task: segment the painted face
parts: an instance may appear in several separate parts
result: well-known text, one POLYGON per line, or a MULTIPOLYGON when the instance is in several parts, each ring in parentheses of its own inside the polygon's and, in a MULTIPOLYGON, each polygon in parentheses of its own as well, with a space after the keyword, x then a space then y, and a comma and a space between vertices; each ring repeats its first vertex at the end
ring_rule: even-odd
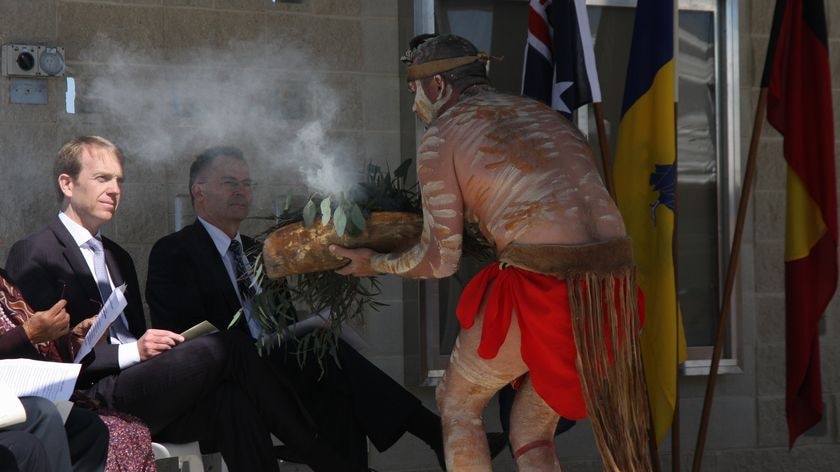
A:
POLYGON ((420 121, 427 127, 441 114, 441 108, 445 105, 452 93, 451 87, 445 85, 443 90, 439 95, 437 101, 433 103, 426 93, 422 83, 422 78, 409 84, 409 90, 415 97, 412 109, 415 113, 420 121))
POLYGON ((237 159, 223 156, 216 159, 212 164, 205 177, 199 181, 201 190, 195 194, 196 204, 196 209, 200 216, 211 223, 220 227, 225 227, 233 225, 237 228, 242 221, 248 216, 252 200, 252 193, 253 185, 247 163, 237 159))
POLYGON ((101 226, 111 220, 119 205, 123 178, 123 169, 116 155, 111 151, 91 146, 85 150, 81 160, 81 169, 77 178, 73 179, 66 174, 62 174, 59 178, 65 198, 69 203, 65 211, 68 216, 94 234, 99 230, 101 226))
POLYGON ((412 108, 418 118, 424 125, 428 126, 434 118, 433 114, 434 106, 425 93, 421 80, 416 80, 409 85, 409 89, 414 95, 414 102, 412 108))

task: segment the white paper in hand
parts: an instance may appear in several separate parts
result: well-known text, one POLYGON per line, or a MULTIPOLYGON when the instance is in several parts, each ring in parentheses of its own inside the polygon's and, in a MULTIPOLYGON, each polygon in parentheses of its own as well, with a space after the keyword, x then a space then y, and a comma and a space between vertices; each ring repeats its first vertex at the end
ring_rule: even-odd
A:
POLYGON ((17 397, 30 396, 36 396, 45 398, 52 401, 69 399, 73 391, 81 368, 81 364, 75 364, 24 359, 6 359, 0 361, 0 382, 8 386, 17 397))
POLYGON ((101 310, 97 315, 90 329, 87 334, 79 351, 75 357, 74 362, 78 363, 91 351, 98 341, 105 333, 113 322, 117 319, 127 306, 127 301, 124 295, 127 286, 124 284, 114 289, 101 310))

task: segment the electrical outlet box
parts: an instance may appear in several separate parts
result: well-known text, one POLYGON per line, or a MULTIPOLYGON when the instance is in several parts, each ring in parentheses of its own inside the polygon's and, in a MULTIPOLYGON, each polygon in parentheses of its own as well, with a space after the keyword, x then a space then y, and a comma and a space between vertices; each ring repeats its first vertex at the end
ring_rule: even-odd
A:
POLYGON ((14 77, 58 77, 63 76, 65 71, 64 48, 21 44, 4 44, 0 50, 0 71, 3 76, 14 77))

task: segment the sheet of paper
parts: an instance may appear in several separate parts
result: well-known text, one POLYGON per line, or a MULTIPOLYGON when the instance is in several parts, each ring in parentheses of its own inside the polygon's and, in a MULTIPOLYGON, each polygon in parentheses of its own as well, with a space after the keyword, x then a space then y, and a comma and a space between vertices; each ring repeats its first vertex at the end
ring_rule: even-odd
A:
POLYGON ((205 320, 188 329, 180 334, 185 338, 185 341, 191 339, 218 331, 218 329, 210 322, 205 320))
POLYGON ((75 357, 74 362, 78 363, 89 353, 106 332, 112 323, 117 319, 127 306, 127 301, 124 295, 127 286, 124 284, 114 289, 111 294, 96 317, 94 322, 87 334, 79 351, 75 357))
POLYGON ((0 381, 0 428, 4 428, 10 426, 20 423, 26 420, 26 414, 23 406, 17 396, 6 384, 0 381))
POLYGON ((60 400, 68 400, 72 393, 81 368, 80 364, 63 363, 32 360, 28 359, 8 359, 0 361, 0 382, 8 386, 16 396, 39 396, 53 401, 60 400))

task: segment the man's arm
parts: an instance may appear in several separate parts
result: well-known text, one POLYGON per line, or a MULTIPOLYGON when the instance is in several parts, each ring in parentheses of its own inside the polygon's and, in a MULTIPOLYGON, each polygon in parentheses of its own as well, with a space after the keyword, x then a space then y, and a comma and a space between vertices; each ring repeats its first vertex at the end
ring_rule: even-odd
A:
POLYGON ((351 263, 335 272, 344 275, 373 275, 377 273, 394 274, 410 278, 443 278, 453 274, 457 269, 462 250, 464 208, 463 199, 456 175, 451 149, 445 148, 445 141, 427 133, 418 151, 417 172, 421 193, 424 224, 420 240, 416 245, 401 253, 380 254, 368 249, 348 249, 335 246, 329 247, 333 254, 351 259, 351 263))
MULTIPOLYGON (((6 269, 11 279, 20 290, 24 298, 34 310, 44 311, 50 308, 62 297, 68 297, 68 306, 73 305, 73 301, 69 299, 74 292, 70 287, 76 274, 68 273, 59 276, 59 269, 48 263, 39 247, 30 240, 17 241, 11 248, 7 257, 6 269)), ((85 388, 101 377, 119 372, 118 345, 103 344, 95 347, 81 362, 83 366, 77 385, 81 388, 85 388)), ((72 319, 85 318, 91 314, 70 313, 72 319)), ((71 353, 61 353, 66 358, 72 359, 71 353)))
MULTIPOLYGON (((153 327, 180 333, 200 322, 205 320, 207 316, 201 296, 200 286, 196 276, 197 268, 193 267, 183 249, 170 240, 163 239, 156 242, 150 253, 146 289, 146 299, 149 306, 151 322, 153 327)), ((227 326, 216 326, 221 330, 227 326)))
POLYGON ((65 283, 58 278, 51 276, 36 246, 28 238, 16 242, 11 248, 7 256, 5 268, 11 280, 23 294, 25 300, 35 311, 46 310, 62 297, 65 283))

